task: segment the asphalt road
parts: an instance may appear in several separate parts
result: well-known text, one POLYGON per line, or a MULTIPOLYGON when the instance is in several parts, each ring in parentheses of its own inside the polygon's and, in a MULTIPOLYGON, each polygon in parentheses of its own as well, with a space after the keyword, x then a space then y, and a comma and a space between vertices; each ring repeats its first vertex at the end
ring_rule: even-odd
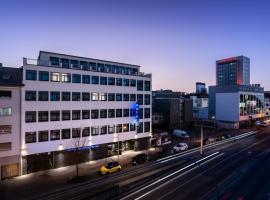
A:
MULTIPOLYGON (((204 151, 204 156, 201 156, 198 149, 188 151, 184 153, 174 155, 151 162, 144 165, 129 168, 118 173, 111 174, 106 176, 98 176, 90 181, 77 184, 73 184, 67 187, 60 188, 48 193, 26 196, 14 193, 9 199, 51 199, 55 200, 60 199, 89 199, 93 200, 98 199, 184 199, 192 200, 195 199, 222 198, 222 195, 227 195, 227 190, 221 188, 223 182, 241 166, 255 159, 256 163, 263 159, 269 158, 267 150, 270 146, 270 134, 266 134, 266 129, 256 134, 252 133, 248 133, 245 138, 232 139, 209 146, 204 151)), ((229 188, 233 195, 238 195, 237 185, 235 188, 229 188)))
POLYGON ((205 199, 220 199, 224 200, 229 199, 239 199, 243 198, 243 200, 250 199, 250 200, 257 199, 267 199, 267 187, 262 191, 262 186, 269 185, 270 175, 270 153, 269 149, 270 145, 270 134, 265 129, 264 132, 257 135, 240 141, 231 146, 225 145, 225 148, 219 149, 219 154, 207 159, 199 165, 194 165, 179 173, 175 173, 165 181, 160 181, 150 187, 141 188, 141 189, 122 197, 122 199, 133 199, 140 200, 153 199, 157 200, 166 199, 188 200, 205 199))

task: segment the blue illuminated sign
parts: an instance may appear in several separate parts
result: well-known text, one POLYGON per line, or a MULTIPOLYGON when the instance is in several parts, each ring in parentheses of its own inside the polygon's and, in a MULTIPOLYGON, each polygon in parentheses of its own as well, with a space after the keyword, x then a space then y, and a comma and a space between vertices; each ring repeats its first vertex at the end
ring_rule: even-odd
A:
POLYGON ((134 103, 133 105, 132 103, 131 109, 132 123, 138 125, 139 121, 139 109, 140 107, 138 103, 134 103))
POLYGON ((94 145, 90 146, 85 146, 77 148, 73 148, 65 150, 67 151, 75 151, 79 150, 79 151, 83 150, 87 150, 97 148, 100 146, 98 145, 94 145))

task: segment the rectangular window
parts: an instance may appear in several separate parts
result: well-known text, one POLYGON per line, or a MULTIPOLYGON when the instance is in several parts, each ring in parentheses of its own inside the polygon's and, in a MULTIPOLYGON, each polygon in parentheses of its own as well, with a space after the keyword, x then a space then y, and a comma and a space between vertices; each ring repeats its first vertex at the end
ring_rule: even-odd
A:
POLYGON ((80 110, 72 110, 72 120, 80 120, 81 118, 80 113, 81 115, 80 110))
POLYGON ((116 133, 122 133, 123 132, 122 129, 122 124, 118 124, 116 127, 116 133))
POLYGON ((49 135, 48 131, 44 130, 46 131, 39 131, 38 134, 38 141, 40 142, 44 142, 49 140, 49 135))
POLYGON ((54 82, 60 82, 61 78, 60 73, 56 72, 51 72, 51 81, 54 82))
POLYGON ((90 119, 90 110, 82 110, 82 119, 90 119))
POLYGON ((11 107, 7 107, 5 108, 0 108, 0 116, 11 116, 12 115, 12 111, 11 107))
POLYGON ((72 92, 72 101, 80 101, 81 97, 81 96, 80 92, 72 92))
POLYGON ((0 143, 0 152, 3 151, 8 151, 12 150, 12 143, 10 142, 6 142, 4 143, 0 143))
POLYGON ((71 93, 69 92, 62 92, 62 101, 70 101, 71 99, 71 93))
POLYGON ((48 101, 49 100, 49 96, 48 91, 39 91, 38 94, 38 100, 41 101, 48 101))
POLYGON ((95 109, 96 110, 91 110, 91 119, 98 119, 99 117, 99 110, 95 109))
POLYGON ((150 118, 150 108, 145 108, 144 111, 144 117, 145 119, 150 118))
POLYGON ((59 58, 57 57, 50 57, 50 65, 57 66, 59 66, 59 58))
POLYGON ((36 132, 26 132, 25 135, 25 143, 36 143, 36 132))
POLYGON ((143 122, 140 122, 138 126, 137 127, 137 133, 143 133, 143 122))
POLYGON ((136 125, 134 124, 130 124, 130 131, 135 131, 136 129, 136 125))
POLYGON ((101 126, 100 129, 100 135, 104 135, 107 134, 107 126, 101 126))
POLYGON ((79 74, 72 74, 72 83, 81 83, 81 75, 79 74))
POLYGON ((80 128, 73 128, 72 131, 72 138, 79 138, 81 133, 80 134, 81 130, 80 128))
POLYGON ((81 69, 80 64, 79 66, 79 61, 77 60, 70 60, 71 68, 76 69, 81 69))
POLYGON ((99 135, 99 127, 97 126, 93 126, 95 127, 91 127, 91 134, 92 136, 96 136, 99 135))
POLYGON ((100 112, 100 118, 107 118, 107 109, 101 109, 100 112))
POLYGON ((11 134, 12 130, 12 126, 10 125, 0 125, 0 134, 11 134))
POLYGON ((145 122, 144 125, 144 132, 150 132, 150 122, 145 122))
POLYGON ((137 102, 139 105, 143 105, 144 101, 143 103, 143 94, 137 94, 137 102))
POLYGON ((151 82, 149 81, 145 81, 144 84, 144 88, 145 86, 144 90, 146 91, 150 91, 151 89, 151 82))
POLYGON ((123 94, 123 101, 129 101, 129 94, 123 94))
POLYGON ((89 65, 92 71, 97 71, 97 64, 93 62, 89 62, 89 65))
POLYGON ((116 101, 122 101, 122 94, 118 93, 116 95, 116 101))
POLYGON ((84 61, 80 61, 80 63, 82 70, 84 70, 89 71, 90 69, 90 67, 88 63, 84 61))
POLYGON ((38 122, 47 122, 49 117, 48 112, 49 111, 38 111, 38 122))
POLYGON ((50 111, 50 121, 60 121, 60 111, 58 110, 59 111, 55 110, 57 111, 50 111))
POLYGON ((135 79, 131 79, 130 82, 130 86, 132 87, 136 87, 136 80, 135 79))
POLYGON ((28 123, 32 122, 36 122, 36 111, 26 111, 25 114, 25 122, 28 123))
POLYGON ((100 84, 103 85, 107 85, 107 77, 100 77, 100 84))
POLYGON ((90 101, 90 93, 86 92, 83 92, 82 95, 82 101, 90 101))
POLYGON ((97 63, 98 71, 103 72, 105 72, 105 69, 104 64, 100 63, 97 63))
POLYGON ((88 75, 82 75, 82 82, 85 84, 90 84, 90 76, 88 75))
POLYGON ((39 71, 39 81, 49 81, 49 72, 45 71, 39 71))
POLYGON ((139 119, 143 119, 143 108, 139 108, 139 119))
POLYGON ((107 101, 107 93, 100 93, 100 101, 107 101))
POLYGON ((61 58, 60 61, 62 68, 70 68, 70 66, 69 59, 67 59, 61 58))
POLYGON ((71 116, 71 112, 68 110, 62 110, 62 121, 66 121, 71 119, 70 114, 71 116))
POLYGON ((113 109, 108 109, 108 118, 115 118, 115 110, 113 109))
POLYGON ((50 140, 52 141, 56 140, 60 140, 60 130, 51 130, 50 133, 50 140))
POLYGON ((90 127, 85 127, 84 129, 83 127, 82 133, 82 137, 85 137, 90 136, 90 127))
POLYGON ((61 130, 62 136, 61 135, 62 139, 70 139, 71 135, 71 133, 70 129, 63 129, 61 130))
POLYGON ((144 105, 150 105, 150 95, 146 94, 145 96, 144 94, 144 105))
POLYGON ((108 101, 115 101, 115 94, 113 93, 108 93, 108 101))
POLYGON ((91 96, 91 100, 94 101, 98 101, 99 99, 99 94, 97 93, 92 93, 91 96))
POLYGON ((129 86, 129 79, 123 79, 123 86, 129 86))
POLYGON ((108 125, 108 134, 112 134, 115 133, 115 125, 108 125))
POLYGON ((116 78, 116 85, 118 86, 122 86, 122 79, 120 78, 116 78))
POLYGON ((11 99, 12 95, 12 92, 10 91, 4 90, 0 90, 0 99, 11 99))
POLYGON ((37 80, 37 71, 33 70, 26 70, 26 80, 37 80))
POLYGON ((36 101, 36 91, 25 91, 25 101, 36 101))
POLYGON ((66 73, 62 73, 61 76, 61 82, 63 82, 70 83, 71 81, 71 74, 66 73))
POLYGON ((123 109, 123 117, 129 117, 129 111, 131 110, 127 109, 123 109))
POLYGON ((115 85, 115 78, 113 77, 108 77, 108 85, 115 85))
POLYGON ((60 92, 55 91, 51 91, 50 96, 50 100, 53 101, 60 101, 60 92))
POLYGON ((92 76, 91 79, 91 83, 94 84, 99 84, 99 77, 97 76, 92 76))
POLYGON ((130 101, 135 102, 136 102, 136 94, 130 94, 130 101))
POLYGON ((116 117, 122 117, 122 109, 116 109, 116 117))
POLYGON ((128 132, 129 130, 129 124, 123 124, 123 132, 128 132))
POLYGON ((141 80, 137 80, 137 90, 139 91, 143 91, 144 87, 143 89, 143 81, 141 80))

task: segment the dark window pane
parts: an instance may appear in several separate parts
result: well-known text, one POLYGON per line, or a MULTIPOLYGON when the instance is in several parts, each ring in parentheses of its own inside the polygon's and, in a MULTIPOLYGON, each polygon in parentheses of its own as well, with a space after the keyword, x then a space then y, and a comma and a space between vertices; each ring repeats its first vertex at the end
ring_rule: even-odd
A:
POLYGON ((27 123, 32 122, 36 122, 36 111, 26 111, 25 114, 25 122, 27 123))
POLYGON ((50 137, 52 141, 55 140, 60 140, 60 130, 51 130, 50 133, 50 137))
POLYGON ((50 121, 60 121, 60 111, 50 111, 50 121))
POLYGON ((115 78, 111 77, 109 77, 108 80, 108 85, 115 85, 115 78))
POLYGON ((82 119, 90 119, 90 110, 82 110, 82 119))
POLYGON ((100 84, 103 85, 107 85, 107 77, 100 77, 100 84))
POLYGON ((39 131, 38 134, 38 141, 40 142, 44 142, 49 140, 49 135, 48 131, 44 130, 46 131, 39 131))
POLYGON ((80 110, 72 110, 72 120, 80 120, 81 118, 80 114, 81 114, 80 110))
POLYGON ((25 135, 25 143, 35 143, 36 141, 36 132, 26 132, 25 135))
POLYGON ((39 91, 38 94, 38 100, 41 101, 48 101, 49 100, 49 96, 48 91, 39 91))
POLYGON ((49 81, 49 72, 45 71, 39 71, 39 81, 49 81))
POLYGON ((90 84, 90 76, 88 75, 82 75, 82 82, 85 84, 90 84))
POLYGON ((71 99, 71 93, 69 92, 62 92, 62 101, 70 101, 71 99))
POLYGON ((26 80, 37 80, 37 71, 33 70, 26 70, 26 80))
POLYGON ((99 84, 99 77, 97 76, 92 76, 91 79, 91 83, 94 84, 99 84))
POLYGON ((70 120, 71 118, 71 112, 68 110, 63 110, 62 113, 62 121, 70 120))
POLYGON ((36 101, 36 91, 25 91, 25 101, 36 101))
POLYGON ((99 110, 91 110, 91 119, 98 119, 99 117, 99 110))
POLYGON ((54 91, 53 90, 50 94, 50 100, 53 101, 60 101, 60 92, 54 91))
POLYGON ((38 121, 41 122, 47 122, 48 120, 48 111, 38 111, 38 121))
POLYGON ((69 59, 67 59, 61 58, 60 61, 62 68, 70 68, 69 61, 69 59))
POLYGON ((71 133, 70 129, 62 129, 62 139, 69 139, 71 134, 71 133))
POLYGON ((79 74, 72 74, 72 83, 81 83, 81 75, 79 74))
POLYGON ((81 93, 79 92, 72 92, 72 101, 80 101, 81 97, 81 93))
POLYGON ((84 92, 82 94, 82 101, 90 101, 90 93, 84 92))

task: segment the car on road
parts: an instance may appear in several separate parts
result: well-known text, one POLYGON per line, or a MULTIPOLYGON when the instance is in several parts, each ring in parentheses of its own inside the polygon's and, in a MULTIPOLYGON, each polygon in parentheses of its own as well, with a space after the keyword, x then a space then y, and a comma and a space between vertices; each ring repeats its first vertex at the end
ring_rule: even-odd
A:
POLYGON ((173 147, 173 152, 176 153, 183 151, 188 150, 188 145, 185 143, 181 143, 177 144, 177 145, 173 147))
POLYGON ((100 173, 103 175, 119 171, 122 169, 121 165, 117 162, 115 161, 114 161, 107 163, 108 164, 102 166, 100 169, 100 173))
POLYGON ((270 125, 268 121, 265 121, 261 123, 260 126, 263 127, 268 127, 270 125))
POLYGON ((186 133, 188 132, 181 130, 174 130, 173 133, 174 136, 178 138, 185 139, 189 139, 190 138, 189 134, 186 133))
POLYGON ((149 161, 148 155, 143 153, 141 154, 139 154, 132 158, 130 162, 132 166, 133 164, 134 166, 137 165, 141 164, 146 163, 149 161))

